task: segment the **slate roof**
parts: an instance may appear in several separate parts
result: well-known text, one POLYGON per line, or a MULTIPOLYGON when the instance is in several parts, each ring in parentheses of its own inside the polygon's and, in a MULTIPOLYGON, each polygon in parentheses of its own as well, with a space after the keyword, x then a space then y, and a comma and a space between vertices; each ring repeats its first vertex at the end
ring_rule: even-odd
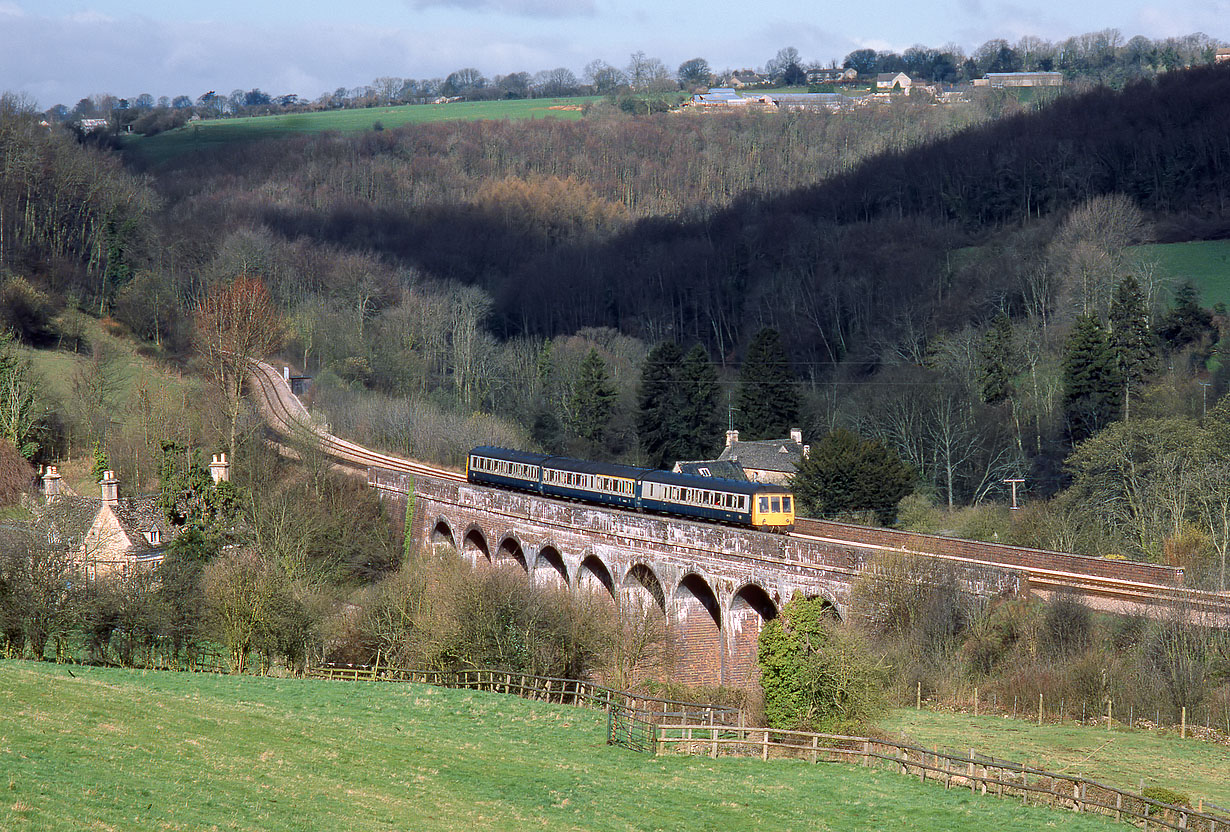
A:
POLYGON ((848 106, 851 102, 849 97, 835 93, 794 93, 773 96, 778 105, 784 107, 803 107, 807 108, 822 107, 833 109, 848 106))
POLYGON ((163 545, 151 546, 145 534, 155 527, 159 530, 160 538, 168 542, 171 535, 169 524, 157 504, 157 497, 151 495, 131 498, 121 498, 112 509, 123 530, 133 544, 135 551, 161 549, 163 545))
POLYGON ((772 471, 792 474, 803 455, 803 446, 791 439, 777 439, 779 440, 736 441, 724 449, 718 459, 738 462, 744 469, 772 471))
POLYGON ((673 470, 680 473, 698 476, 719 478, 743 481, 749 480, 742 466, 738 462, 727 460, 701 460, 699 461, 681 461, 676 463, 673 470))
MULTIPOLYGON (((51 543, 69 548, 80 546, 103 507, 102 498, 58 495, 39 511, 38 524, 51 543)), ((120 526, 131 542, 130 554, 160 552, 174 535, 157 504, 157 496, 121 498, 111 509, 120 526), (151 545, 145 534, 155 527, 159 530, 162 544, 151 545)))

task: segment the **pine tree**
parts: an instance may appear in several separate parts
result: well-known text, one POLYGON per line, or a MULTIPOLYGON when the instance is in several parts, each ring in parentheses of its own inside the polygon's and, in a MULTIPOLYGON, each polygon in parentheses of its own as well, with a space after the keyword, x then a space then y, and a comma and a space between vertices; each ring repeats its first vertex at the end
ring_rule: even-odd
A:
POLYGON ((685 438, 682 459, 701 459, 709 457, 721 443, 722 420, 719 408, 720 388, 717 373, 704 346, 698 343, 684 358, 680 370, 680 379, 683 392, 685 438))
POLYGON ((1122 382, 1116 355, 1105 332, 1097 320, 1091 316, 1080 316, 1065 346, 1063 366, 1064 397, 1063 404, 1070 439, 1074 444, 1086 439, 1119 417, 1122 382))
POLYGON ((1001 312, 994 320, 990 328, 985 332, 980 352, 982 361, 981 374, 981 392, 983 401, 989 404, 998 404, 1011 396, 1014 391, 1012 383, 1013 341, 1013 333, 1011 323, 1007 315, 1001 312))
POLYGON ((109 459, 107 454, 98 441, 95 441, 93 449, 93 461, 91 469, 92 478, 96 481, 101 481, 103 475, 106 471, 111 470, 109 459))
POLYGON ((1149 324, 1149 315, 1140 286, 1134 277, 1128 276, 1120 284, 1112 301, 1109 324, 1110 328, 1109 343, 1115 354, 1117 366, 1123 385, 1123 411, 1125 420, 1129 418, 1131 391, 1139 387, 1150 374, 1157 369, 1157 349, 1156 340, 1149 324))
POLYGON ((612 417, 617 393, 610 383, 605 364, 596 349, 591 350, 580 366, 580 374, 570 401, 575 433, 582 438, 596 443, 601 441, 612 417))
POLYGON ((656 346, 648 355, 642 368, 638 400, 637 430, 641 448, 649 465, 658 468, 666 467, 671 460, 686 459, 684 451, 686 427, 684 422, 687 403, 681 381, 682 349, 671 340, 656 346))
POLYGON ((737 425, 741 428, 743 440, 785 437, 798 420, 800 404, 796 381, 790 369, 788 359, 776 330, 765 328, 756 335, 748 349, 740 374, 740 384, 737 399, 738 416, 737 425))

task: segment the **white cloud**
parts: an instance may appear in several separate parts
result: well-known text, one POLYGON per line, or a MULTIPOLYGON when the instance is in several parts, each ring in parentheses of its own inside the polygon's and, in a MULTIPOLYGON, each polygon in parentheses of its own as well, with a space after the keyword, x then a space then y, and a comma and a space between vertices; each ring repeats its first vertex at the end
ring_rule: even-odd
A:
POLYGON ((547 18, 584 17, 593 16, 596 12, 594 0, 411 0, 412 7, 418 9, 426 9, 434 7, 442 7, 475 12, 492 12, 514 16, 547 18))
POLYGON ((0 2, 0 17, 23 17, 26 13, 22 8, 11 2, 0 2))

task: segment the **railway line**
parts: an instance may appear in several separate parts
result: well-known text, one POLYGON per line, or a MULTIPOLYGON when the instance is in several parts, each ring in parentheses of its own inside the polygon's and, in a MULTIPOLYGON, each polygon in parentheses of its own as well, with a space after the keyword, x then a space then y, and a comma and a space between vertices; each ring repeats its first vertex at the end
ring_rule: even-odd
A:
MULTIPOLYGON (((837 545, 873 551, 891 551, 959 564, 984 566, 1017 571, 1025 578, 1031 591, 1046 593, 1073 593, 1092 601, 1096 607, 1110 610, 1146 607, 1183 608, 1220 626, 1230 626, 1230 594, 1196 590, 1161 581, 1134 580, 1080 571, 1069 566, 1073 556, 1038 552, 1042 556, 1050 554, 1063 561, 1067 568, 1008 562, 994 557, 996 546, 983 546, 978 556, 944 553, 917 546, 895 545, 827 534, 830 524, 799 517, 792 537, 825 545, 837 545)), ((459 482, 465 482, 465 475, 454 470, 432 466, 374 451, 335 436, 313 424, 307 411, 279 372, 266 362, 253 361, 250 376, 252 391, 263 414, 274 431, 286 437, 315 442, 322 452, 339 463, 365 472, 370 467, 459 482)), ((1111 563, 1096 559, 1103 570, 1111 563)))

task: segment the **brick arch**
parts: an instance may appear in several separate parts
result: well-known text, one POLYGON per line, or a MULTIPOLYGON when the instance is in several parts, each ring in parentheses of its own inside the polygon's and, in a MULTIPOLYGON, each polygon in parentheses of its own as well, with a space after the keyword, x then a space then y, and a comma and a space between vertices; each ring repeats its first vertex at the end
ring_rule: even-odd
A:
POLYGON ((727 618, 728 646, 732 659, 729 665, 728 684, 739 686, 745 685, 756 679, 758 670, 756 662, 759 636, 765 624, 777 616, 779 611, 774 599, 766 589, 753 581, 741 587, 731 597, 727 618))
POLYGON ((560 588, 567 588, 569 584, 567 567, 559 550, 553 543, 548 543, 541 546, 534 559, 534 567, 531 573, 535 581, 544 585, 556 586, 560 588))
POLYGON ((497 566, 510 566, 515 564, 520 567, 522 571, 528 573, 528 562, 521 543, 517 536, 512 533, 507 533, 503 537, 492 559, 493 564, 497 566))
POLYGON ((671 613, 667 624, 677 646, 678 657, 674 679, 689 684, 712 684, 715 679, 724 681, 724 656, 722 648, 721 609, 715 592, 705 578, 697 573, 689 573, 678 584, 671 597, 671 613))
POLYGON ((476 525, 472 525, 467 530, 463 538, 461 554, 474 565, 490 564, 491 560, 490 550, 486 535, 481 528, 476 525))
POLYGON ((841 606, 832 595, 826 592, 818 593, 796 593, 796 595, 800 595, 808 600, 818 598, 822 601, 825 608, 825 614, 830 615, 837 621, 844 621, 845 616, 843 615, 841 606))
POLYGON ((450 524, 446 518, 440 516, 432 530, 430 540, 433 545, 446 544, 452 548, 457 549, 456 541, 450 524))
POLYGON ((615 602, 615 587, 614 580, 609 569, 603 561, 595 555, 591 554, 583 559, 577 571, 576 578, 576 589, 582 591, 589 591, 615 602))
POLYGON ((644 563, 637 563, 630 568, 622 583, 626 597, 635 610, 655 609, 665 616, 666 610, 666 600, 665 593, 660 581, 652 567, 644 563))

